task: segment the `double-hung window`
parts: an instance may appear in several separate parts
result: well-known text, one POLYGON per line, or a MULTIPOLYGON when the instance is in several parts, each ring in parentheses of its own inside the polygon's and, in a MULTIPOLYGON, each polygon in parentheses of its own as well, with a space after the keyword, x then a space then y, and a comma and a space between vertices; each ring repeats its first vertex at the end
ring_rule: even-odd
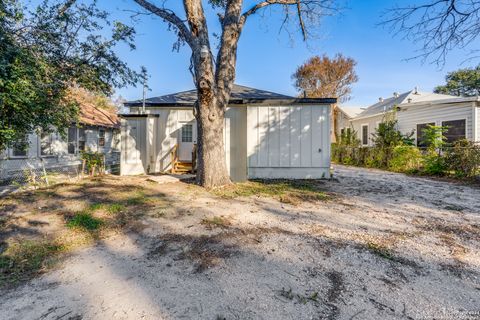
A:
POLYGON ((76 154, 78 150, 77 149, 77 132, 78 128, 75 126, 73 126, 68 128, 68 153, 71 154, 76 154))
POLYGON ((13 142, 12 146, 11 147, 11 156, 14 157, 27 157, 28 149, 28 135, 26 135, 22 137, 13 142))
POLYGON ((79 128, 78 131, 78 152, 85 151, 86 139, 86 133, 84 128, 79 128))
POLYGON ((105 130, 103 129, 99 129, 98 144, 99 147, 104 147, 105 145, 105 130))
POLYGON ((368 145, 368 134, 369 130, 368 125, 362 125, 361 128, 362 128, 361 133, 361 137, 362 145, 364 146, 368 145))
POLYGON ((424 131, 430 126, 434 126, 436 124, 434 123, 424 123, 420 124, 417 124, 416 130, 417 140, 416 138, 417 147, 424 148, 428 147, 427 143, 425 140, 425 135, 424 131))
POLYGON ((446 133, 445 131, 444 135, 446 138, 446 142, 450 144, 453 143, 458 140, 465 139, 466 137, 466 121, 467 120, 463 119, 462 120, 444 121, 442 122, 442 126, 447 128, 446 133))

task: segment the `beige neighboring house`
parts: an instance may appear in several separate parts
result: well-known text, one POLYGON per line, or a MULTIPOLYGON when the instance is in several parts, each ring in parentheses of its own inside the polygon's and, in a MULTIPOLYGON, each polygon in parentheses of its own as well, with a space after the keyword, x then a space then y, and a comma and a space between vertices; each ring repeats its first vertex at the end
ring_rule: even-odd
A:
POLYGON ((372 136, 378 126, 383 120, 386 113, 395 109, 398 122, 398 128, 404 135, 413 131, 416 144, 422 147, 422 141, 421 132, 429 124, 441 126, 447 126, 450 128, 446 134, 447 140, 450 142, 463 138, 473 141, 480 141, 480 101, 479 97, 470 97, 466 98, 440 94, 421 92, 415 89, 401 94, 394 93, 393 96, 385 99, 380 98, 378 102, 372 105, 356 116, 351 120, 351 124, 355 131, 363 146, 369 146, 373 145, 372 136))

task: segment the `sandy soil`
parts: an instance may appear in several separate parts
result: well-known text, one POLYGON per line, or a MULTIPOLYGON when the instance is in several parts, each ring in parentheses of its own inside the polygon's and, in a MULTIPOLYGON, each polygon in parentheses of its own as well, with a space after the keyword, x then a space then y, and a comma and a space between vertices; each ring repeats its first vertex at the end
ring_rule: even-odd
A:
MULTIPOLYGON (((0 292, 0 319, 433 319, 480 318, 480 190, 467 186, 379 171, 337 166, 334 180, 319 183, 318 187, 332 195, 330 200, 290 205, 271 198, 256 197, 223 199, 181 182, 166 184, 157 187, 165 198, 161 205, 151 207, 134 230, 108 237, 94 246, 74 252, 57 268, 19 287, 0 292), (215 225, 204 223, 215 217, 222 223, 215 225)), ((121 178, 126 183, 138 184, 147 183, 144 178, 121 178)))

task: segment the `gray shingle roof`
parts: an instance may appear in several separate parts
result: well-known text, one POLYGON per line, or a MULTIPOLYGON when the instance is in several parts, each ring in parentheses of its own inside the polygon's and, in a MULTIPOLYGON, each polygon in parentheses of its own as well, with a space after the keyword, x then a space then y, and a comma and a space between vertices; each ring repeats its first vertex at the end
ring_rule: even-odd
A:
POLYGON ((394 106, 397 106, 402 104, 412 102, 410 103, 421 102, 434 101, 438 100, 455 98, 455 97, 447 95, 415 91, 417 90, 413 90, 400 94, 396 98, 395 96, 385 99, 374 104, 370 106, 354 118, 359 118, 368 117, 380 114, 392 110, 394 106))
MULTIPOLYGON (((230 101, 231 104, 238 104, 250 102, 269 100, 293 100, 297 98, 268 91, 248 87, 235 84, 232 89, 230 101)), ((194 90, 185 91, 146 99, 146 106, 189 106, 194 104, 197 99, 197 92, 195 88, 194 90)), ((126 106, 137 106, 142 104, 142 100, 136 100, 125 103, 126 106)))

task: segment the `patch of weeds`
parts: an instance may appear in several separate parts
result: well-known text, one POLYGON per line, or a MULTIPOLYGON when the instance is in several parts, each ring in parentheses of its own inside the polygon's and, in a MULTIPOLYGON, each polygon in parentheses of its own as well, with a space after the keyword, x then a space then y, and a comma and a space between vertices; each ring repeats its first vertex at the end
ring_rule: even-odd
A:
POLYGON ((88 210, 93 212, 94 211, 100 210, 104 209, 105 205, 106 204, 100 203, 94 203, 89 206, 88 210))
POLYGON ((201 224, 205 226, 207 229, 220 228, 227 228, 231 226, 232 225, 231 218, 229 218, 222 216, 213 216, 215 217, 205 218, 201 219, 201 224))
POLYGON ((394 256, 392 252, 389 248, 384 245, 373 242, 368 242, 367 245, 367 249, 372 253, 382 258, 393 261, 394 260, 394 256))
POLYGON ((125 210, 125 206, 121 204, 117 203, 113 203, 115 204, 110 204, 106 209, 106 211, 110 214, 117 214, 125 210))
POLYGON ((310 301, 313 302, 318 302, 318 292, 314 292, 310 294, 299 294, 293 293, 292 289, 287 290, 283 287, 280 291, 280 296, 281 296, 289 300, 296 300, 296 302, 300 303, 305 304, 310 301))
POLYGON ((7 216, 2 216, 4 215, 0 216, 0 229, 1 229, 6 226, 9 219, 7 216))
POLYGON ((126 205, 131 206, 141 205, 147 203, 148 201, 148 199, 144 192, 140 191, 138 191, 134 196, 127 199, 126 201, 126 205))
POLYGON ((187 260, 194 263, 193 268, 193 273, 200 273, 208 269, 216 266, 220 264, 228 258, 238 253, 239 251, 236 245, 225 243, 225 241, 233 237, 234 233, 229 233, 225 232, 211 236, 199 236, 199 237, 176 234, 166 234, 158 237, 158 242, 153 245, 150 251, 149 258, 153 259, 155 256, 169 252, 175 255, 174 261, 187 260))
POLYGON ((11 283, 15 283, 20 280, 24 280, 39 272, 43 269, 49 266, 49 262, 54 255, 64 250, 62 245, 54 242, 44 241, 33 241, 29 240, 13 244, 4 252, 0 256, 0 286, 11 283))
POLYGON ((261 196, 275 198, 284 203, 296 205, 304 201, 308 201, 312 202, 317 201, 322 201, 328 199, 328 195, 324 192, 318 190, 317 186, 318 182, 314 180, 259 180, 257 181, 251 181, 243 183, 238 183, 212 190, 214 194, 223 198, 230 199, 240 197, 261 196))
POLYGON ((90 213, 86 212, 82 212, 75 214, 67 223, 67 227, 72 228, 78 228, 83 229, 89 231, 93 231, 98 229, 103 223, 104 222, 100 219, 93 217, 90 213))

